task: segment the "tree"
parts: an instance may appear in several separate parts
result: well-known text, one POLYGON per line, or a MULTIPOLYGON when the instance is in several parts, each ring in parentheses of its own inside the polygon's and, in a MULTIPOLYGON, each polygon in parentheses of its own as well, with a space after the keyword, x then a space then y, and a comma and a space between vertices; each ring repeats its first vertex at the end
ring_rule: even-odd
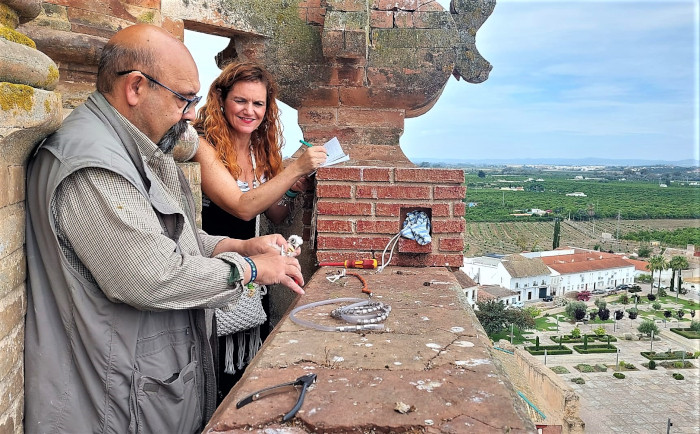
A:
POLYGON ((643 258, 649 257, 649 256, 652 252, 650 246, 644 245, 645 246, 640 246, 638 250, 638 256, 641 257, 645 257, 643 258))
POLYGON ((567 304, 565 309, 565 313, 573 320, 577 320, 578 321, 582 319, 585 315, 587 310, 587 306, 585 302, 579 301, 575 301, 567 304))
POLYGON ((558 248, 560 244, 560 240, 561 236, 560 231, 560 223, 559 219, 555 219, 552 247, 553 250, 558 248))
POLYGON ((507 309, 503 302, 490 300, 488 302, 477 302, 478 309, 475 313, 482 326, 488 335, 493 335, 507 329, 512 323, 520 329, 529 329, 535 326, 534 320, 530 314, 520 309, 507 309))
POLYGON ((689 265, 688 259, 684 256, 678 255, 672 258, 669 262, 669 266, 672 270, 672 277, 670 285, 671 290, 673 290, 676 278, 676 270, 678 273, 678 282, 676 290, 676 297, 677 299, 680 292, 681 286, 681 270, 688 269, 689 265))
POLYGON ((478 177, 480 178, 484 178, 486 177, 486 173, 482 170, 479 170, 478 173, 478 177))
POLYGON ((650 291, 653 295, 653 277, 655 271, 659 271, 659 286, 660 288, 661 275, 661 271, 668 268, 668 263, 665 258, 661 255, 657 255, 649 259, 646 268, 651 271, 651 279, 652 283, 650 291))
POLYGON ((649 319, 646 319, 642 321, 642 323, 638 326, 637 330, 641 333, 643 333, 647 335, 647 336, 651 336, 652 331, 655 335, 657 335, 658 337, 659 331, 658 326, 656 325, 654 321, 649 319))

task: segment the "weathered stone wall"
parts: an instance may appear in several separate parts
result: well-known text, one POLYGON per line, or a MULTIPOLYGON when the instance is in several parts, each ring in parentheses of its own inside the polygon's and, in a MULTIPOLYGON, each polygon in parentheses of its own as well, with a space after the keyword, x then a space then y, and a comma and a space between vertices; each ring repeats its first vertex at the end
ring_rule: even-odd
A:
POLYGON ((549 416, 546 421, 547 425, 561 425, 563 434, 580 434, 584 432, 585 424, 580 417, 580 409, 579 396, 558 375, 541 363, 526 351, 510 345, 507 341, 501 340, 499 346, 514 353, 513 357, 526 379, 531 390, 537 391, 538 401, 543 403, 545 413, 549 416))
POLYGON ((23 429, 23 370, 24 317, 26 310, 26 262, 24 248, 25 218, 25 168, 27 159, 36 143, 57 128, 61 121, 60 95, 54 91, 58 80, 58 68, 46 55, 37 50, 34 41, 16 30, 19 24, 31 19, 39 13, 40 1, 18 0, 0 0, 0 355, 0 433, 21 433, 23 429))

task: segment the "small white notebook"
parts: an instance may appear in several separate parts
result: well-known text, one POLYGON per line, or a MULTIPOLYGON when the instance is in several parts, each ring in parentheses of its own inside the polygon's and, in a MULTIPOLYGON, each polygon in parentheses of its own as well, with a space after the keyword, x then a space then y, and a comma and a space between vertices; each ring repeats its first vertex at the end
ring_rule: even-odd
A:
POLYGON ((341 162, 348 161, 349 159, 349 155, 345 154, 336 136, 331 139, 323 145, 326 150, 327 154, 327 159, 324 164, 321 165, 321 167, 325 167, 334 165, 341 162))

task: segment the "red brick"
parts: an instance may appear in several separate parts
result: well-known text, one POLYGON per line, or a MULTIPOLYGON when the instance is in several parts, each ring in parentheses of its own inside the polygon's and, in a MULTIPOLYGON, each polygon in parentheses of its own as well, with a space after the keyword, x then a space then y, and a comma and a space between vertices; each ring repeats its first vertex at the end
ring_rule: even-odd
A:
POLYGON ((318 216, 345 215, 366 216, 370 216, 372 211, 372 207, 370 203, 344 202, 322 200, 317 201, 317 210, 318 216))
POLYGON ((180 19, 174 19, 167 17, 162 17, 161 27, 165 29, 179 40, 184 41, 184 22, 180 19))
POLYGON ((434 199, 464 199, 466 194, 466 186, 434 186, 434 199))
POLYGON ((453 216, 456 217, 463 217, 466 213, 466 205, 465 203, 460 201, 460 202, 453 203, 453 216))
POLYGON ((318 232, 341 233, 353 233, 353 226, 351 221, 347 220, 338 220, 318 219, 316 226, 318 232))
POLYGON ((300 0, 298 7, 300 8, 321 7, 321 0, 300 0))
POLYGON ((331 75, 328 82, 329 85, 344 86, 356 87, 364 85, 364 68, 363 68, 355 62, 351 64, 346 64, 334 65, 330 70, 331 75))
POLYGON ((346 11, 364 11, 366 8, 366 2, 363 0, 327 0, 327 4, 332 7, 333 10, 346 11))
POLYGON ((386 127, 403 128, 404 122, 404 112, 399 110, 383 110, 375 108, 356 108, 340 107, 338 114, 338 124, 340 125, 370 127, 386 127))
POLYGON ((463 233, 465 229, 465 220, 462 218, 454 218, 456 219, 442 220, 432 220, 432 229, 433 233, 463 233))
POLYGON ((366 167, 361 169, 361 181, 376 181, 378 182, 383 181, 391 181, 391 177, 390 179, 392 168, 374 168, 366 167))
POLYGON ((460 237, 457 238, 449 237, 439 239, 439 250, 442 252, 463 252, 464 248, 464 240, 460 237))
POLYGON ((320 181, 324 180, 335 181, 361 181, 361 176, 362 172, 360 167, 326 167, 324 168, 319 168, 316 175, 316 179, 320 181))
POLYGON ((394 19, 395 27, 400 28, 410 28, 414 27, 413 18, 413 13, 404 11, 398 11, 394 13, 394 19))
POLYGON ((335 107, 340 104, 339 97, 339 93, 337 88, 325 87, 306 89, 305 90, 301 98, 302 102, 302 106, 309 107, 335 107))
MULTIPOLYGON (((298 124, 301 125, 311 124, 312 125, 321 123, 322 124, 326 124, 335 125, 337 121, 337 108, 331 107, 303 107, 298 110, 298 124)), ((318 143, 320 146, 322 143, 318 143)))
POLYGON ((367 237, 353 236, 344 237, 320 234, 317 237, 317 249, 322 250, 382 250, 390 240, 390 237, 386 236, 371 236, 367 237))
POLYGON ((397 8, 401 10, 415 10, 418 8, 419 2, 418 0, 373 0, 372 7, 381 10, 392 10, 397 8))
POLYGON ((395 220, 388 221, 366 220, 357 220, 356 227, 357 233, 374 233, 391 234, 395 234, 399 231, 400 227, 399 222, 395 220))
MULTIPOLYGON (((325 18, 325 14, 326 10, 325 7, 310 7, 306 9, 306 22, 309 24, 314 24, 323 25, 325 18)), ((300 12, 304 9, 300 9, 299 8, 300 12)))
POLYGON ((392 186, 370 185, 358 185, 356 188, 356 198, 362 198, 385 199, 429 199, 430 193, 430 187, 424 186, 390 185, 392 186))
POLYGON ((464 175, 464 171, 460 169, 447 169, 413 168, 397 168, 395 172, 395 178, 396 182, 404 181, 413 182, 440 183, 444 184, 449 183, 463 184, 465 180, 464 175))
POLYGON ((433 249, 433 244, 432 242, 425 245, 418 244, 415 240, 411 240, 404 238, 400 238, 398 244, 398 251, 401 253, 431 253, 433 249))
POLYGON ((316 196, 319 198, 348 198, 348 199, 352 197, 352 189, 350 185, 339 185, 319 184, 316 189, 316 196))
POLYGON ((393 11, 386 11, 370 10, 370 27, 375 28, 393 28, 393 11))
MULTIPOLYGON (((422 2, 415 11, 445 11, 445 9, 436 1, 426 1, 428 2, 422 2)), ((449 11, 449 7, 447 10, 449 11)))

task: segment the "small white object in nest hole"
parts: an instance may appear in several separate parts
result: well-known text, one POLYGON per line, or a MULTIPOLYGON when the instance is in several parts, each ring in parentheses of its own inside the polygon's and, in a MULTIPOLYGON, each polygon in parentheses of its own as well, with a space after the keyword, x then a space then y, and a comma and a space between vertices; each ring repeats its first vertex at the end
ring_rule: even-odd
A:
POLYGON ((416 411, 416 407, 412 405, 409 406, 408 404, 401 402, 396 402, 394 410, 402 414, 406 414, 410 412, 416 411))
POLYGON ((303 244, 303 241, 301 237, 297 235, 291 235, 287 240, 287 247, 281 251, 282 254, 288 256, 292 256, 297 248, 303 244))

